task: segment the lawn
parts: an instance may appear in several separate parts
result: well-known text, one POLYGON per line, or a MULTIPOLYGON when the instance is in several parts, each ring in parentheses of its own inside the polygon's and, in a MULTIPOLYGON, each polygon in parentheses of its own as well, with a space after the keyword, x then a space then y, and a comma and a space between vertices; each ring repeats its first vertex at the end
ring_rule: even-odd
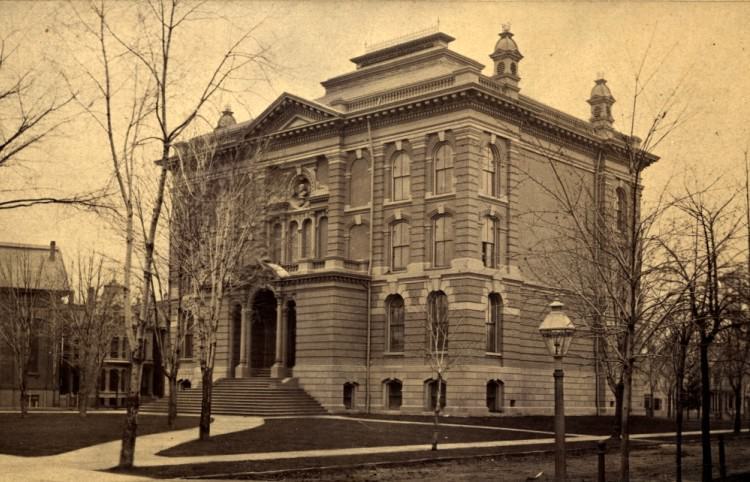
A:
MULTIPOLYGON (((41 456, 58 454, 101 443, 120 439, 126 414, 100 414, 92 411, 83 419, 74 412, 66 413, 32 413, 22 419, 18 413, 0 413, 0 428, 2 432, 0 439, 0 454, 24 456, 41 456)), ((167 431, 166 417, 154 415, 139 415, 138 435, 143 435, 167 431)), ((177 429, 197 427, 198 417, 179 417, 176 424, 177 429)))
MULTIPOLYGON (((391 423, 373 420, 369 421, 319 418, 285 418, 266 420, 265 424, 254 429, 213 437, 207 441, 192 441, 163 451, 159 455, 172 456, 179 456, 308 450, 424 444, 429 444, 432 439, 433 429, 431 425, 391 423)), ((507 431, 440 425, 440 443, 447 443, 548 438, 553 435, 530 432, 507 431)))

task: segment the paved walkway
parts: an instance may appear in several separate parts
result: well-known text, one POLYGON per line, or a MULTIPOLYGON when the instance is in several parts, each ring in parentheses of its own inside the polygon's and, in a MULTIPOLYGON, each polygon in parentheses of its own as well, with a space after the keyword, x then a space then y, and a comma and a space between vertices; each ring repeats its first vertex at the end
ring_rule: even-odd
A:
MULTIPOLYGON (((103 472, 91 473, 113 467, 118 463, 120 440, 84 448, 58 455, 39 457, 23 457, 0 455, 0 480, 56 481, 65 480, 130 481, 145 479, 132 476, 103 472)), ((137 466, 183 465, 216 462, 275 460, 311 457, 328 457, 353 455, 425 451, 431 449, 429 444, 293 451, 259 452, 251 453, 201 456, 166 457, 155 454, 170 447, 197 439, 197 428, 190 428, 176 431, 141 436, 137 438, 135 460, 137 466)), ((261 426, 264 422, 261 417, 215 416, 211 430, 212 436, 247 430, 261 426)), ((554 443, 554 436, 548 438, 460 443, 441 443, 441 450, 519 446, 534 446, 554 443)), ((331 418, 372 422, 425 425, 432 425, 428 422, 364 419, 346 417, 326 416, 331 418)), ((607 436, 593 435, 567 434, 567 442, 582 442, 602 440, 607 436)), ((542 431, 456 424, 449 425, 491 430, 552 434, 542 431)), ((631 435, 632 439, 649 439, 674 435, 673 433, 631 435)), ((728 433, 732 430, 716 430, 711 433, 728 433)), ((684 433, 690 435, 701 433, 696 431, 684 433)))

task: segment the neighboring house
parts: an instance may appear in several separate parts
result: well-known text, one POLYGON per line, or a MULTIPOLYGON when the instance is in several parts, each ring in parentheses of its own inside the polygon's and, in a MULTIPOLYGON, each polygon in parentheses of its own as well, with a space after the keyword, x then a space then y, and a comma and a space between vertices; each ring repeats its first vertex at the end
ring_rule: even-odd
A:
MULTIPOLYGON (((0 330, 10 330, 11 305, 22 297, 31 300, 35 325, 31 331, 27 383, 30 407, 49 407, 58 405, 58 393, 60 346, 59 331, 54 324, 55 319, 49 307, 54 302, 60 302, 69 292, 66 273, 61 253, 53 240, 49 246, 4 243, 0 243, 0 324, 0 330)), ((18 408, 19 403, 12 344, 4 336, 0 336, 0 406, 18 408)))
MULTIPOLYGON (((95 392, 91 395, 94 399, 92 406, 103 407, 124 407, 130 382, 130 349, 124 325, 124 287, 113 281, 104 286, 100 298, 111 304, 108 315, 115 318, 115 326, 102 363, 95 392)), ((159 351, 153 332, 149 330, 145 339, 145 359, 143 367, 141 394, 148 397, 162 397, 164 385, 159 351)), ((61 373, 60 389, 62 405, 75 407, 79 386, 79 375, 76 363, 76 352, 70 343, 65 343, 61 373)))
MULTIPOLYGON (((357 410, 423 412, 435 406, 437 384, 425 358, 427 310, 449 313, 450 350, 462 360, 445 375, 445 412, 454 414, 553 413, 553 363, 537 330, 560 286, 551 286, 526 256, 540 238, 533 214, 554 210, 538 183, 554 183, 548 161, 552 158, 563 174, 591 183, 584 188, 600 191, 599 204, 622 232, 625 228, 627 195, 633 184, 627 168, 626 143, 635 142, 614 130, 611 109, 614 99, 603 79, 597 79, 589 99, 591 120, 580 120, 521 94, 522 56, 510 30, 504 29, 491 54, 491 75, 483 75, 483 65, 448 48, 454 38, 442 32, 425 33, 373 48, 352 60, 356 70, 324 81, 325 95, 315 101, 284 93, 253 121, 236 123, 229 108, 223 113, 215 133, 227 146, 252 142, 265 147, 258 165, 283 173, 286 198, 271 206, 266 226, 259 227, 257 257, 271 259, 254 267, 267 273, 268 282, 250 286, 226 302, 226 318, 220 329, 215 378, 262 376, 283 380, 291 377, 330 411, 357 410)), ((579 333, 566 360, 566 413, 596 413, 596 399, 604 411, 611 394, 595 371, 593 341, 578 319, 579 333)), ((199 386, 196 338, 188 328, 180 377, 199 386)))

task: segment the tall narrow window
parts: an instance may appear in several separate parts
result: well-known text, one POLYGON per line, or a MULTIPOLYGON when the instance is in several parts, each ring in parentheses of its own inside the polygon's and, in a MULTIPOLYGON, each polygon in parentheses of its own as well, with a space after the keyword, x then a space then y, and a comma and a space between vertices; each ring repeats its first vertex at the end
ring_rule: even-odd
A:
POLYGON ((486 386, 486 404, 490 412, 502 412, 504 408, 504 383, 500 380, 490 380, 486 386))
POLYGON ((488 216, 483 218, 482 231, 482 259, 484 267, 496 268, 496 224, 495 220, 488 216))
POLYGON ((498 293, 491 293, 488 298, 488 306, 486 318, 486 336, 487 340, 486 351, 492 353, 499 353, 502 349, 502 299, 498 293))
POLYGON ((390 295, 386 301, 387 307, 387 328, 388 332, 387 339, 388 343, 387 350, 390 352, 404 352, 404 301, 402 297, 398 295, 390 295))
POLYGON ((312 222, 310 219, 306 219, 302 224, 302 258, 308 258, 312 256, 313 245, 312 234, 312 222))
POLYGON ((117 337, 113 337, 111 341, 110 352, 110 358, 115 358, 113 359, 119 358, 120 350, 120 345, 119 338, 117 337))
POLYGON ((391 243, 392 247, 391 266, 394 270, 405 268, 409 262, 409 247, 410 243, 409 234, 409 225, 404 221, 400 221, 392 225, 391 234, 391 243))
POLYGON ((400 409, 402 402, 402 388, 403 386, 401 380, 389 380, 384 383, 385 393, 385 402, 386 408, 392 410, 396 410, 400 409))
MULTIPOLYGON (((28 366, 28 372, 33 373, 39 373, 40 349, 40 336, 35 333, 31 333, 29 340, 29 354, 27 368, 28 366)), ((34 328, 38 327, 38 323, 34 323, 34 328)))
POLYGON ((185 316, 185 321, 183 340, 183 358, 189 359, 193 358, 194 338, 194 315, 190 312, 186 312, 184 316, 185 316))
POLYGON ((442 352, 448 349, 448 333, 449 329, 448 308, 448 300, 446 294, 442 291, 434 291, 429 294, 428 299, 428 323, 429 327, 428 338, 428 350, 431 352, 442 352))
POLYGON ((317 258, 323 258, 327 256, 328 245, 328 222, 327 217, 321 217, 319 221, 317 233, 317 258))
POLYGON ((434 266, 449 266, 453 257, 454 237, 452 218, 448 215, 442 215, 434 219, 433 227, 434 237, 433 262, 434 266))
POLYGON ((617 214, 616 212, 617 220, 617 229, 621 232, 625 232, 627 224, 626 218, 627 214, 627 204, 626 191, 621 187, 616 188, 617 202, 617 214))
POLYGON ((436 380, 430 380, 426 382, 426 409, 431 410, 435 410, 438 405, 438 385, 440 385, 440 408, 445 408, 447 395, 447 385, 445 380, 440 381, 436 380))
POLYGON ((289 228, 287 236, 287 247, 288 251, 287 256, 287 262, 294 262, 298 260, 299 252, 299 247, 298 226, 297 222, 293 221, 289 224, 289 228))
POLYGON ((497 196, 496 158, 494 151, 490 145, 486 145, 482 150, 481 169, 481 193, 491 196, 497 196))
POLYGON ((392 190, 392 200, 396 201, 409 199, 410 195, 410 157, 403 151, 399 151, 394 155, 392 163, 392 175, 393 179, 392 190))
POLYGON ((272 228, 271 244, 270 248, 271 256, 272 260, 276 263, 280 263, 282 260, 282 225, 279 223, 275 223, 272 228))
POLYGON ((434 164, 435 194, 447 193, 453 191, 453 179, 454 153, 453 148, 446 143, 441 145, 435 152, 434 157, 434 164))
POLYGON ((370 200, 370 181, 368 165, 368 162, 365 158, 355 159, 351 166, 350 177, 350 205, 353 207, 367 205, 370 200))

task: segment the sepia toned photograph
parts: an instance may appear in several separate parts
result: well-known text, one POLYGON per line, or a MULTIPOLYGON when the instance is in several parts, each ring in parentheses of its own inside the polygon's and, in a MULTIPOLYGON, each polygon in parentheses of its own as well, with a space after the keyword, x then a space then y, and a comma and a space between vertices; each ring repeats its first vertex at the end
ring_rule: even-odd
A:
POLYGON ((0 0, 0 481, 262 480, 267 481, 657 481, 750 481, 750 159, 750 2, 253 0, 0 0))

